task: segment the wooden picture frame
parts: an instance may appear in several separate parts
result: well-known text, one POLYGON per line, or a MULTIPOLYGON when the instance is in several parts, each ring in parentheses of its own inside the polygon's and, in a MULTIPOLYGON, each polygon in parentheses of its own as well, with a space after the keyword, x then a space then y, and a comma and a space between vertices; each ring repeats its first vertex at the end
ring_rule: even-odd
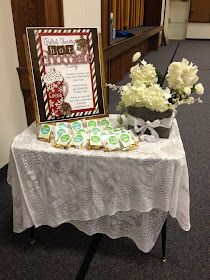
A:
POLYGON ((79 28, 31 27, 26 28, 27 40, 28 46, 25 41, 27 63, 29 72, 30 83, 35 105, 36 121, 38 124, 43 123, 53 123, 61 121, 72 121, 81 118, 94 118, 108 116, 107 99, 105 93, 105 83, 102 44, 96 28, 79 28))

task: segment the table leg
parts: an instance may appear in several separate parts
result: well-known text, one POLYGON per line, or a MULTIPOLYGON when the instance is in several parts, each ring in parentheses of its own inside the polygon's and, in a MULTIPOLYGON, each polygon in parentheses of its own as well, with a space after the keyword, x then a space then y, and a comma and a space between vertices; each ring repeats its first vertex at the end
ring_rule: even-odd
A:
POLYGON ((165 221, 162 228, 161 232, 162 246, 162 262, 164 262, 165 264, 166 260, 166 219, 165 221))
POLYGON ((30 229, 30 243, 32 246, 35 242, 35 228, 33 225, 30 229))
POLYGON ((92 241, 86 254, 83 261, 78 273, 76 277, 75 276, 75 280, 84 280, 85 278, 85 276, 89 268, 91 262, 93 258, 99 244, 101 240, 102 236, 101 232, 96 234, 94 234, 92 241))

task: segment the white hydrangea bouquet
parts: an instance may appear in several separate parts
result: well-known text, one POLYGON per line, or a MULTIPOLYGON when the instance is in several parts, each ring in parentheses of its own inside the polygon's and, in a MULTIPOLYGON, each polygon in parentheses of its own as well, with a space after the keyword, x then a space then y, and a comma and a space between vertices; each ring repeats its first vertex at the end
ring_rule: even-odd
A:
MULTIPOLYGON (((132 61, 137 64, 130 68, 130 75, 131 81, 125 85, 121 86, 117 86, 114 84, 108 84, 109 88, 116 90, 120 93, 121 99, 117 107, 118 110, 128 108, 128 115, 130 110, 134 116, 130 117, 130 121, 136 129, 136 132, 141 132, 141 136, 148 129, 151 134, 157 139, 158 135, 155 132, 162 129, 167 128, 172 125, 173 118, 178 106, 182 104, 191 104, 195 102, 201 103, 202 101, 200 97, 196 98, 192 97, 193 93, 200 95, 204 93, 204 89, 202 83, 197 83, 199 79, 197 75, 198 67, 184 58, 181 62, 173 62, 169 65, 165 78, 152 64, 148 64, 145 60, 140 59, 142 53, 138 52, 133 55, 132 61), (142 109, 147 110, 147 121, 145 118, 142 120, 142 109), (166 78, 168 85, 165 89, 161 86, 166 78), (151 120, 156 122, 153 128, 151 126, 151 120), (148 112, 154 112, 150 114, 151 118, 149 121, 148 112), (162 119, 160 113, 163 113, 162 126, 160 119, 162 119), (136 108, 142 108, 139 110, 136 108)), ((168 138, 168 134, 167 137, 162 138, 168 138)))

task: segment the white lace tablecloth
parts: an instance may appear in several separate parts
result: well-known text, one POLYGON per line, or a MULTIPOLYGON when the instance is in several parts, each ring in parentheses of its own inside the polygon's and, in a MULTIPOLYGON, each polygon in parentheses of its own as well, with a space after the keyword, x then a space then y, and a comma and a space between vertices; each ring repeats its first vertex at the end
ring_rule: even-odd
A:
MULTIPOLYGON (((140 142, 137 150, 125 152, 109 152, 86 150, 71 148, 67 150, 57 149, 47 143, 37 140, 37 129, 34 123, 22 133, 16 137, 11 147, 8 175, 8 182, 12 186, 13 204, 13 226, 14 232, 21 232, 33 225, 37 227, 44 225, 55 227, 63 223, 69 222, 82 231, 90 235, 100 232, 106 234, 112 238, 116 238, 125 236, 131 238, 142 251, 147 252, 151 250, 157 239, 168 212, 173 217, 177 219, 182 229, 190 230, 189 207, 189 185, 187 165, 185 155, 176 120, 175 119, 169 139, 160 139, 157 143, 140 142)), ((110 115, 112 123, 116 124, 116 115, 110 115)))

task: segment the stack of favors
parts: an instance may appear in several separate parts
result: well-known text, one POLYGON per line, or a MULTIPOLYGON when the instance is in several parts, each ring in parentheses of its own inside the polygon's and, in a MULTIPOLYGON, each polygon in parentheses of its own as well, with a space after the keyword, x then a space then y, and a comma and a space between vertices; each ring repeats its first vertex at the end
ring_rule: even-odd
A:
POLYGON ((56 123, 55 126, 48 124, 41 124, 38 135, 38 139, 51 143, 54 147, 68 149, 66 148, 73 147, 81 149, 85 148, 89 150, 97 150, 112 151, 123 150, 127 151, 136 149, 139 141, 139 139, 132 130, 127 130, 122 127, 114 128, 111 124, 109 118, 105 118, 86 120, 78 120, 70 123, 62 122, 56 123))

